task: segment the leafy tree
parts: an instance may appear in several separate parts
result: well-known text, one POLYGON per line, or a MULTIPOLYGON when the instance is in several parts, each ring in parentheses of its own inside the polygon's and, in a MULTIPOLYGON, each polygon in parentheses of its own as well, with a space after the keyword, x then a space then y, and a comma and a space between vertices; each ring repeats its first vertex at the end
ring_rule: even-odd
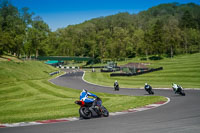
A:
POLYGON ((152 39, 152 45, 153 49, 152 49, 154 54, 159 54, 159 55, 163 53, 163 39, 162 41, 163 33, 163 28, 162 30, 163 25, 162 21, 159 20, 158 19, 152 29, 152 36, 151 41, 152 39))
POLYGON ((106 53, 106 46, 108 42, 108 40, 107 36, 109 35, 110 31, 109 30, 105 30, 100 32, 99 33, 96 38, 97 42, 98 52, 98 56, 102 58, 105 58, 106 56, 105 57, 106 53))
POLYGON ((0 3, 0 10, 1 26, 2 38, 0 44, 1 42, 1 48, 0 48, 2 51, 0 53, 3 53, 3 51, 7 52, 11 52, 14 53, 15 44, 13 40, 15 40, 16 33, 16 21, 19 20, 19 13, 17 8, 12 5, 9 1, 5 0, 1 0, 0 3))
POLYGON ((134 45, 133 46, 136 52, 137 57, 139 55, 143 55, 144 53, 145 48, 144 45, 144 31, 142 29, 139 29, 135 30, 133 38, 133 43, 134 45))
POLYGON ((195 28, 195 23, 194 19, 189 11, 187 9, 187 12, 186 10, 181 18, 180 22, 180 26, 182 29, 187 28, 195 28))
POLYGON ((199 31, 195 29, 189 28, 191 29, 186 29, 185 32, 185 42, 184 42, 186 46, 184 47, 188 48, 186 50, 187 53, 192 53, 199 52, 200 42, 200 38, 199 34, 200 36, 200 31, 199 31))
POLYGON ((45 48, 46 43, 43 42, 47 41, 48 33, 49 35, 50 30, 47 24, 43 21, 41 17, 37 16, 39 17, 35 17, 32 23, 32 26, 29 31, 29 36, 28 36, 31 41, 32 45, 32 48, 34 48, 35 52, 36 59, 38 57, 39 53, 44 54, 45 54, 46 48, 45 50, 46 46, 45 48))
POLYGON ((120 13, 114 15, 92 19, 76 25, 71 25, 65 28, 61 28, 54 32, 51 32, 48 25, 43 21, 41 17, 33 17, 34 14, 29 12, 28 8, 19 9, 14 6, 7 0, 0 0, 0 55, 7 53, 15 54, 19 56, 23 54, 27 56, 50 55, 77 56, 90 56, 97 59, 102 58, 108 58, 117 59, 145 55, 147 56, 155 54, 160 54, 158 55, 166 54, 172 57, 178 54, 200 52, 200 39, 199 35, 200 31, 200 6, 192 3, 186 4, 171 3, 167 4, 162 4, 136 14, 120 13))
POLYGON ((165 52, 168 56, 169 54, 171 58, 175 55, 173 54, 177 54, 177 49, 179 48, 181 40, 181 31, 178 26, 178 24, 179 24, 177 19, 175 17, 171 16, 165 24, 163 29, 164 31, 163 39, 165 44, 164 43, 165 47, 165 52))
POLYGON ((152 54, 152 43, 151 36, 152 36, 149 30, 144 33, 144 37, 143 50, 146 56, 146 59, 148 59, 148 55, 151 54, 152 54))

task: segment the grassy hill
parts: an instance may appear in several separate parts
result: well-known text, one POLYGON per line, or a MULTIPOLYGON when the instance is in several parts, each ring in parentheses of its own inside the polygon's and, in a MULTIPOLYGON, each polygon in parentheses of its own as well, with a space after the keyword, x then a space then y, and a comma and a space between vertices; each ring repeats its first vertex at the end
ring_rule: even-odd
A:
MULTIPOLYGON (((84 79, 90 82, 102 85, 111 86, 113 86, 114 81, 117 80, 119 81, 120 87, 139 88, 143 88, 145 82, 149 83, 150 84, 154 87, 165 87, 170 88, 172 83, 176 83, 181 85, 185 88, 200 88, 200 53, 196 54, 191 54, 178 56, 171 59, 170 58, 166 58, 162 60, 158 61, 141 61, 143 62, 152 64, 148 67, 161 67, 161 65, 164 69, 160 71, 150 73, 137 76, 127 77, 110 77, 110 73, 105 73, 97 72, 93 73, 88 71, 85 76, 84 79)), ((120 62, 117 64, 124 64, 130 62, 141 62, 136 59, 134 59, 124 62, 120 62)))
POLYGON ((32 79, 36 80, 37 79, 41 79, 48 78, 50 72, 56 71, 56 69, 50 66, 38 61, 31 61, 19 62, 7 61, 4 61, 0 62, 0 84, 4 84, 12 82, 28 80, 32 80, 32 79))
MULTIPOLYGON (((48 82, 49 77, 49 72, 58 70, 41 62, 37 61, 21 61, 17 62, 13 61, 7 61, 3 60, 5 61, 0 61, 0 123, 8 123, 28 121, 43 120, 49 119, 62 118, 74 116, 78 116, 78 112, 79 106, 75 105, 74 101, 79 99, 80 90, 78 90, 62 87, 57 86, 48 82)), ((159 101, 165 101, 166 99, 160 96, 136 96, 138 97, 130 96, 125 96, 100 93, 94 93, 101 97, 105 106, 111 112, 123 110, 130 108, 138 107, 153 103, 159 101)))

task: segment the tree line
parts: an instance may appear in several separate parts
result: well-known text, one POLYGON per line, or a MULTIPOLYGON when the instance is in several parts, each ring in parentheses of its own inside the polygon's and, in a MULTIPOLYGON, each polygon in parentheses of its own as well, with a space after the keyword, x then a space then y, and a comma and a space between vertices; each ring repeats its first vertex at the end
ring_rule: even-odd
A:
POLYGON ((38 56, 39 54, 44 55, 46 54, 46 50, 48 49, 48 40, 50 32, 49 26, 43 21, 41 17, 37 16, 33 18, 34 13, 29 13, 29 8, 25 7, 21 9, 19 9, 11 4, 8 0, 0 0, 0 55, 5 54, 10 54, 15 55, 19 57, 21 55, 29 56, 33 55, 38 56))
POLYGON ((200 52, 200 6, 194 3, 184 4, 175 3, 163 4, 150 8, 137 14, 131 14, 126 12, 104 17, 95 18, 76 25, 70 25, 65 28, 58 29, 54 32, 52 32, 47 24, 43 21, 41 17, 33 17, 33 13, 29 13, 27 8, 18 9, 6 0, 0 0, 0 54, 7 53, 15 54, 18 56, 23 55, 28 56, 34 55, 36 56, 41 55, 76 56, 86 56, 103 59, 104 58, 118 59, 123 58, 131 58, 136 56, 165 55, 171 57, 180 54, 200 52))

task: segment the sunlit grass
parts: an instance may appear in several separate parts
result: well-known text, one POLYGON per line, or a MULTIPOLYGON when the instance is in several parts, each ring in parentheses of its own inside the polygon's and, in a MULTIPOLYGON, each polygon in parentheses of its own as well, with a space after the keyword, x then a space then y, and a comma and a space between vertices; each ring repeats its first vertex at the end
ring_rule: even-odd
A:
MULTIPOLYGON (((165 68, 163 70, 145 74, 137 76, 125 77, 110 77, 110 73, 104 73, 98 72, 98 71, 94 73, 90 71, 87 71, 85 76, 84 79, 88 81, 93 83, 112 87, 115 80, 118 80, 120 87, 137 88, 143 88, 144 84, 146 82, 150 84, 154 87, 165 87, 170 88, 172 83, 176 83, 181 85, 186 88, 200 88, 200 54, 198 53, 199 54, 195 54, 180 56, 176 57, 172 59, 168 58, 158 61, 150 61, 151 65, 148 67, 154 67, 152 68, 161 67, 165 68)), ((143 61, 146 63, 149 61, 143 61)))
MULTIPOLYGON (((5 86, 5 89, 0 89, 0 100, 1 98, 0 105, 0 123, 8 123, 26 121, 42 120, 49 119, 62 118, 75 116, 79 116, 78 111, 79 107, 73 102, 79 99, 80 90, 77 90, 61 87, 56 86, 44 80, 36 80, 31 81, 25 81, 15 86, 5 86)), ((111 112, 123 110, 136 107, 140 107, 145 105, 159 101, 166 101, 166 99, 162 97, 156 96, 128 96, 116 95, 100 93, 94 93, 102 98, 104 106, 111 112)))
MULTIPOLYGON (((79 116, 78 111, 79 107, 74 102, 79 99, 80 90, 73 89, 57 86, 48 82, 48 78, 53 78, 49 76, 49 72, 57 71, 57 69, 46 65, 41 62, 32 61, 16 63, 12 61, 10 62, 0 62, 0 123, 9 123, 29 121, 42 120, 62 118, 70 117, 79 116)), ((93 92, 101 98, 102 98, 103 104, 110 112, 119 111, 131 108, 138 107, 153 103, 160 101, 166 101, 165 97, 155 96, 128 96, 99 93, 93 92)))

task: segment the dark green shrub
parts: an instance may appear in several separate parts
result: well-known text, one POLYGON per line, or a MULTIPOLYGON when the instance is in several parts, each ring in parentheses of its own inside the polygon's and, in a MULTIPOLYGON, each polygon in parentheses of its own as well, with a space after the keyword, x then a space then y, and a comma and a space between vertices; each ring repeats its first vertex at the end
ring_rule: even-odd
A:
POLYGON ((96 58, 92 60, 90 60, 85 64, 88 65, 94 64, 101 63, 101 59, 100 58, 96 58))
POLYGON ((160 56, 152 56, 148 58, 151 60, 159 60, 164 59, 160 56))
POLYGON ((142 58, 139 59, 141 60, 147 60, 147 58, 146 57, 142 57, 142 58))

